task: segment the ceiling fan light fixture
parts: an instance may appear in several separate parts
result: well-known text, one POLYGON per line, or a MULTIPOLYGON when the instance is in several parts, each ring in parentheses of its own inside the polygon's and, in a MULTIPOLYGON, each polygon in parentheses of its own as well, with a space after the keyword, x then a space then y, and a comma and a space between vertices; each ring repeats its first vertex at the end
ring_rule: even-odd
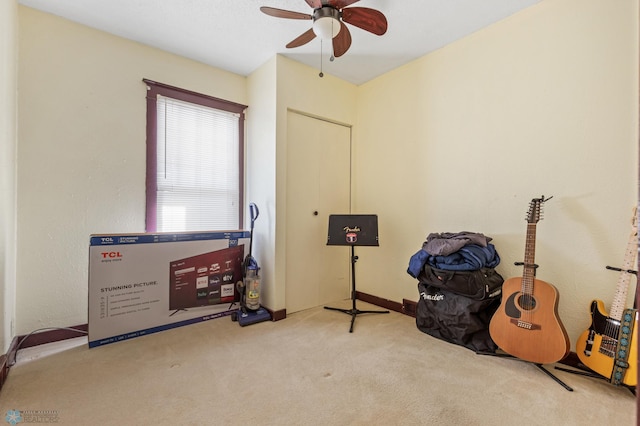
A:
POLYGON ((332 40, 340 31, 341 27, 339 19, 339 11, 331 7, 323 7, 314 11, 313 20, 313 32, 320 38, 326 40, 332 40))

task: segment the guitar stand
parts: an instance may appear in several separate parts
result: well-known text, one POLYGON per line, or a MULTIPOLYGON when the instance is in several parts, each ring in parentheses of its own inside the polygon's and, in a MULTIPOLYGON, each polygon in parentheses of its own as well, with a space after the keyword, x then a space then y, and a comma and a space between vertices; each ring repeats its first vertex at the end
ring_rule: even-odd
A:
POLYGON ((352 244, 351 249, 352 278, 352 286, 351 295, 352 305, 352 309, 345 309, 330 307, 325 306, 324 309, 337 311, 342 312, 346 314, 351 315, 351 322, 349 332, 353 333, 354 323, 357 315, 361 314, 370 313, 389 313, 389 311, 380 311, 360 310, 356 308, 356 298, 355 275, 355 264, 358 258, 354 253, 354 247, 352 244))
POLYGON ((544 368, 542 364, 530 362, 531 361, 522 360, 509 354, 503 353, 481 352, 475 352, 480 355, 485 355, 510 358, 521 361, 526 362, 535 366, 540 370, 553 379, 557 383, 559 384, 568 391, 572 392, 573 388, 569 386, 548 370, 544 368))
MULTIPOLYGON (((577 370, 569 369, 561 367, 556 366, 555 369, 573 374, 592 378, 602 380, 608 383, 610 383, 608 378, 599 374, 583 368, 579 366, 576 366, 577 370)), ((623 385, 618 386, 623 387, 628 389, 636 397, 636 388, 631 386, 623 385)))
POLYGON ((638 274, 638 272, 634 270, 626 269, 627 270, 619 268, 610 266, 606 266, 605 268, 609 270, 623 272, 629 273, 637 276, 638 274))

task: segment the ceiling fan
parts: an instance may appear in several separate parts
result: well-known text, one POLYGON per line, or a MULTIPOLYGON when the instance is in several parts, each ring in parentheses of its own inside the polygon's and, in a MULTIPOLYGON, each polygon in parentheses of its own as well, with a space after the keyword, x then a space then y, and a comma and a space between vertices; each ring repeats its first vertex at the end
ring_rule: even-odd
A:
POLYGON ((385 16, 378 10, 362 7, 346 7, 360 0, 305 0, 308 5, 314 9, 313 15, 263 6, 259 10, 268 15, 280 18, 307 20, 313 20, 312 28, 308 30, 286 45, 287 49, 301 46, 313 40, 316 36, 327 40, 332 39, 333 55, 339 57, 345 54, 352 42, 351 35, 345 23, 350 24, 377 35, 382 36, 387 31, 387 21, 385 16))

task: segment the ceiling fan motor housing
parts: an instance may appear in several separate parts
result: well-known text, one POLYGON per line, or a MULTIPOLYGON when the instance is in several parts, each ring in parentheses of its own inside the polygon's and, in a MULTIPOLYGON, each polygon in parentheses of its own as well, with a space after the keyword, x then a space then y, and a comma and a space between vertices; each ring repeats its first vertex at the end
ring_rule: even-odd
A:
POLYGON ((329 6, 324 6, 321 8, 315 9, 313 15, 313 31, 320 38, 329 40, 334 38, 339 33, 341 28, 340 21, 341 12, 337 9, 329 6))

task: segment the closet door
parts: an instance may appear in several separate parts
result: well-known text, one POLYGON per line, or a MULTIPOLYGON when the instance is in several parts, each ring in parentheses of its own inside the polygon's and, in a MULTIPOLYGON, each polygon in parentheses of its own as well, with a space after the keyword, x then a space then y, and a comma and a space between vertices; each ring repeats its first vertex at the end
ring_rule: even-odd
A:
POLYGON ((350 252, 347 246, 326 246, 329 214, 350 214, 351 162, 351 127, 289 111, 287 117, 287 172, 286 251, 286 311, 290 313, 350 298, 350 252))

